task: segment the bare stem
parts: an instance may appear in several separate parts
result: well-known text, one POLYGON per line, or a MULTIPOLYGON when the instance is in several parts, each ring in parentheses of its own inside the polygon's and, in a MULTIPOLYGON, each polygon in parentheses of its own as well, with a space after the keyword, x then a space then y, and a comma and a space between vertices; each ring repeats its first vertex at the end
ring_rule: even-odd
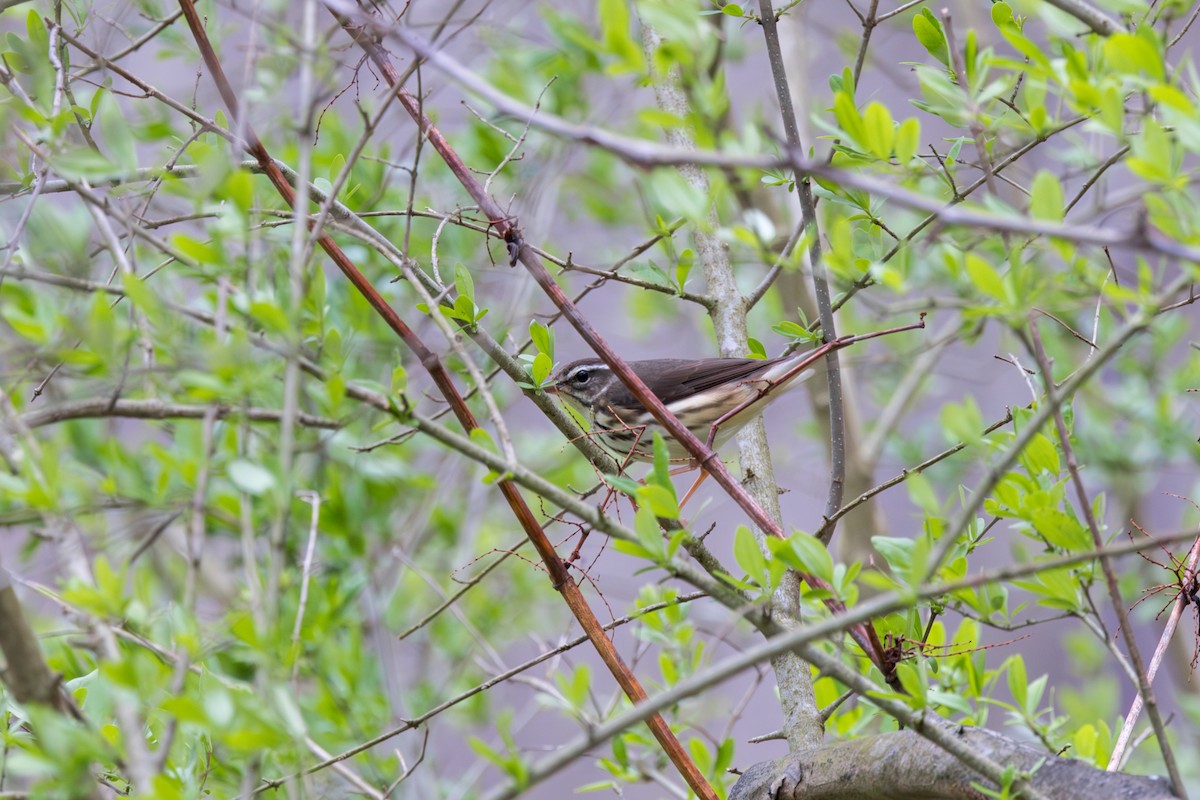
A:
MULTIPOLYGON (((1111 558, 1103 554, 1099 559, 1109 594, 1137 681, 1139 692, 1155 733, 1176 797, 1187 800, 1187 793, 1168 739, 1165 725, 1158 707, 1143 659, 1120 592, 1117 576, 1111 558)), ((1080 510, 1086 522, 1096 549, 1102 549, 1103 542, 1092 504, 1082 480, 1062 411, 1062 402, 1058 398, 1050 362, 1045 351, 1036 321, 1031 318, 1030 323, 1034 354, 1041 370, 1048 403, 1053 410, 1053 418, 1080 510)))

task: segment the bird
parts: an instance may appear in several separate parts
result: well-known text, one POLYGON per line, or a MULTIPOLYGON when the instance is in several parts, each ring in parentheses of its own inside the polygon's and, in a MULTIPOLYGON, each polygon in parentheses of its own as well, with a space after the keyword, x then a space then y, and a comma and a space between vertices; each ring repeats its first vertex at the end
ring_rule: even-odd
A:
MULTIPOLYGON (((737 412, 719 425, 713 445, 716 449, 762 412, 768 404, 812 371, 799 369, 809 354, 801 353, 770 359, 733 358, 655 359, 626 362, 630 368, 677 418, 701 441, 707 441, 713 424, 730 412, 737 412)), ((593 435, 604 447, 619 456, 636 461, 653 461, 653 431, 663 435, 671 461, 694 463, 691 454, 655 420, 606 363, 596 357, 574 360, 553 373, 546 391, 560 397, 584 414, 593 435)), ((684 500, 689 498, 707 474, 703 472, 684 500)))

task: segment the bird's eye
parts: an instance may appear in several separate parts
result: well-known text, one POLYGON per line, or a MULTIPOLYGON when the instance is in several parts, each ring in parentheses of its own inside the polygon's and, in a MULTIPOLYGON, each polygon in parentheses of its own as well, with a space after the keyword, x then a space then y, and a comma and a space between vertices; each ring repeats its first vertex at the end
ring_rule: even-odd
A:
POLYGON ((579 385, 586 384, 590 378, 590 372, 586 369, 578 370, 573 377, 573 382, 579 385))

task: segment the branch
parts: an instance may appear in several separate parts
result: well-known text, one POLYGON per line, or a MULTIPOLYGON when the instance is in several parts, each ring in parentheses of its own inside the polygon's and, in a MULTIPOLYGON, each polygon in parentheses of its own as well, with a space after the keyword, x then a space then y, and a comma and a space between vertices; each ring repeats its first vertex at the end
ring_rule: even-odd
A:
MULTIPOLYGON (((1166 729, 1149 680, 1142 655, 1122 599, 1116 573, 1111 558, 1102 555, 1100 562, 1106 585, 1136 678, 1138 689, 1156 736, 1175 794, 1183 800, 1187 800, 1187 793, 1167 737, 1166 729)), ((1054 423, 1080 510, 1091 534, 1093 543, 1098 549, 1101 545, 1102 539, 1091 501, 1083 484, 1062 411, 1062 402, 1057 396, 1050 360, 1046 353, 1035 320, 1030 320, 1034 354, 1041 370, 1048 404, 1053 410, 1054 423)))
MULTIPOLYGON (((729 800, 842 800, 855 797, 869 797, 879 800, 957 800, 980 797, 976 774, 912 731, 899 731, 832 743, 818 749, 796 753, 778 761, 757 763, 745 772, 731 790, 729 800)), ((1165 780, 1155 777, 1107 773, 1079 760, 1046 756, 1044 752, 989 730, 968 727, 955 735, 974 751, 1023 772, 1033 772, 1029 784, 1038 792, 1058 800, 1090 800, 1101 797, 1129 800, 1168 800, 1173 797, 1165 780)))
MULTIPOLYGON (((1008 448, 987 471, 958 512, 947 524, 945 530, 928 560, 922 580, 928 580, 938 569, 970 525, 990 493, 1052 416, 1057 406, 1049 400, 1042 404, 1013 439, 1008 448)), ((1117 354, 1130 339, 1147 329, 1157 313, 1166 305, 1167 300, 1191 282, 1191 273, 1185 269, 1157 295, 1150 300, 1119 329, 1105 346, 1092 352, 1090 359, 1060 386, 1062 396, 1071 396, 1117 354)))
MULTIPOLYGON (((1181 245, 1164 237, 1136 230, 1120 232, 1107 227, 1054 223, 1017 215, 1003 215, 948 207, 942 202, 806 155, 794 150, 781 157, 732 154, 711 150, 689 151, 622 136, 587 126, 575 124, 512 99, 473 74, 457 61, 401 29, 376 28, 377 33, 395 37, 470 91, 483 97, 504 113, 524 119, 532 117, 532 126, 564 138, 601 147, 634 166, 644 168, 688 164, 773 170, 791 167, 806 176, 818 176, 847 187, 863 190, 932 215, 920 227, 936 222, 952 225, 975 226, 998 232, 1031 233, 1101 246, 1125 246, 1141 247, 1200 264, 1200 248, 1181 245)), ((1040 137, 1014 153, 1009 162, 1046 139, 1040 137)), ((1052 134, 1087 121, 1088 117, 1083 116, 1068 121, 1052 134)))
MULTIPOLYGON (((590 638, 595 649, 626 695, 635 703, 646 698, 646 692, 606 635, 579 588, 571 579, 563 561, 512 481, 501 479, 497 486, 541 558, 553 585, 590 638)), ((316 241, 355 288, 420 360, 465 430, 471 432, 479 426, 439 359, 407 325, 329 236, 321 234, 316 241)), ((239 102, 212 47, 192 0, 179 0, 193 37, 225 103, 233 116, 240 117, 239 102)), ((664 719, 656 716, 646 721, 653 735, 692 788, 700 797, 715 798, 713 791, 664 719)), ((253 129, 243 121, 247 151, 259 162, 278 193, 292 207, 296 206, 295 193, 253 129)), ((411 114, 417 107, 416 100, 401 89, 397 96, 411 114)), ((436 133, 432 126, 422 127, 423 133, 436 133)), ((485 208, 490 220, 501 216, 485 208)), ((547 273, 545 279, 557 288, 547 273)), ((390 77, 396 78, 388 63, 390 77)))
MULTIPOLYGON (((1169 644, 1173 638, 1184 609, 1192 602, 1185 588, 1196 585, 1197 567, 1200 557, 1200 538, 1191 546, 1181 582, 1183 588, 1176 598, 1151 661, 1147 674, 1148 680, 1153 681, 1169 644)), ((1133 749, 1130 745, 1131 736, 1142 709, 1142 699, 1139 694, 1134 700, 1112 752, 1108 766, 1110 770, 1117 769, 1129 751, 1133 749)))
MULTIPOLYGON (((101 397, 46 407, 21 415, 21 421, 30 428, 37 428, 69 420, 112 417, 162 420, 175 418, 202 419, 210 412, 214 412, 217 419, 242 418, 258 422, 280 422, 282 412, 272 409, 253 407, 241 408, 229 405, 180 404, 168 403, 158 399, 114 399, 101 397)), ((330 430, 339 430, 345 425, 337 420, 299 412, 296 420, 301 426, 330 430)))
MULTIPOLYGON (((698 466, 708 472, 757 525, 777 538, 787 538, 781 525, 770 517, 731 474, 713 450, 707 447, 667 409, 579 312, 533 251, 522 244, 518 249, 520 262, 585 341, 604 361, 659 423, 686 448, 698 466)), ((421 111, 417 99, 401 90, 397 97, 478 207, 487 215, 507 241, 520 242, 519 231, 506 213, 490 198, 441 133, 421 111)), ((396 71, 387 55, 370 36, 364 35, 364 30, 343 17, 342 24, 368 54, 390 84, 396 77, 396 71)), ((391 28, 387 32, 399 38, 423 58, 441 54, 401 28, 391 28)), ((690 163, 691 159, 683 158, 676 163, 690 163)), ((363 25, 374 24, 368 20, 363 25)))
POLYGON ((1083 0, 1046 0, 1047 3, 1077 19, 1087 25, 1093 32, 1102 36, 1108 36, 1121 29, 1120 24, 1083 0))
MULTIPOLYGON (((728 249, 716 234, 720 224, 715 203, 710 201, 704 224, 693 233, 707 291, 713 301, 708 308, 721 355, 731 357, 743 355, 748 347, 747 313, 750 307, 739 289, 728 249)), ((810 667, 792 653, 783 653, 772 660, 784 720, 783 725, 791 747, 797 748, 819 744, 823 735, 810 667)), ((771 460, 765 425, 760 416, 756 417, 737 434, 742 474, 757 503, 778 523, 782 518, 778 497, 779 491, 771 460)), ((764 592, 770 592, 773 618, 786 630, 800 625, 800 583, 796 573, 788 571, 774 587, 761 587, 764 592)), ((682 84, 679 68, 675 66, 653 83, 658 107, 680 119, 695 118, 682 84)), ((679 174, 699 196, 711 198, 711 187, 706 173, 695 165, 685 164, 677 167, 679 174)), ((653 63, 662 37, 643 20, 642 39, 648 62, 653 63)), ((696 144, 691 131, 675 127, 667 130, 668 141, 683 149, 695 149, 696 144)), ((770 552, 763 538, 767 531, 756 529, 757 544, 769 556, 770 552)))
MULTIPOLYGON (((827 519, 842 503, 846 479, 846 421, 840 362, 836 353, 831 352, 825 359, 828 391, 828 409, 830 433, 830 482, 824 514, 827 519)), ((829 283, 822 255, 815 203, 810 181, 797 170, 795 176, 803 224, 809 236, 809 253, 815 301, 824 339, 827 343, 837 337, 829 283)), ((789 151, 803 152, 796 115, 793 106, 778 36, 777 19, 770 0, 759 0, 760 18, 789 151)), ((825 531, 825 543, 832 537, 833 528, 830 524, 825 531)))
POLYGON ((61 678, 51 670, 42 653, 37 637, 27 619, 14 589, 9 573, 0 562, 0 651, 6 660, 2 676, 14 699, 21 704, 36 703, 45 705, 72 716, 77 716, 77 712, 62 686, 61 678))
POLYGON ((891 592, 872 598, 835 617, 818 621, 769 639, 698 672, 652 698, 597 725, 583 738, 567 744, 530 770, 526 782, 519 787, 509 786, 488 795, 486 800, 509 800, 573 762, 578 758, 652 714, 698 694, 749 668, 768 660, 776 654, 799 648, 806 659, 814 656, 809 643, 823 639, 856 623, 909 608, 918 600, 937 597, 973 587, 1093 560, 1103 553, 1115 556, 1193 538, 1194 529, 1167 537, 1124 543, 1104 549, 1066 555, 1028 564, 1019 564, 947 583, 933 585, 925 583, 915 592, 891 592))

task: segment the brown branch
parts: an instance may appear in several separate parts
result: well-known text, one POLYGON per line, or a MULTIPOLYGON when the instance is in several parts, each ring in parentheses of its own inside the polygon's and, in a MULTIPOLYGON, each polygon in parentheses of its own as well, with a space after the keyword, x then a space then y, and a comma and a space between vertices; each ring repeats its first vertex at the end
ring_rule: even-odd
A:
MULTIPOLYGON (((714 479, 763 531, 778 538, 786 538, 783 528, 753 499, 738 480, 734 478, 712 449, 708 448, 666 408, 644 383, 612 349, 568 298, 531 248, 522 245, 518 249, 519 260, 568 321, 660 424, 687 449, 696 464, 714 479)), ((418 100, 405 90, 397 89, 397 98, 482 212, 494 223, 497 230, 510 243, 520 242, 519 230, 510 217, 484 192, 481 185, 441 133, 421 111, 418 100)), ((364 50, 391 86, 398 75, 389 57, 366 31, 343 16, 337 16, 344 28, 364 50)), ((882 649, 872 627, 867 626, 853 629, 851 635, 863 650, 882 668, 882 649)), ((393 29, 393 33, 407 43, 425 59, 437 53, 402 29, 393 29)), ((821 586, 819 581, 811 585, 821 586)))
MULTIPOLYGON (((915 600, 938 597, 969 588, 1093 560, 1103 553, 1113 556, 1130 553, 1195 537, 1194 529, 1149 541, 1142 540, 1082 553, 1073 553, 1032 563, 1014 565, 943 584, 923 583, 916 592, 892 592, 866 600, 839 616, 821 620, 771 638, 694 674, 635 708, 627 710, 592 729, 586 738, 563 746, 553 757, 529 772, 530 780, 548 777, 547 769, 555 764, 567 763, 631 726, 655 711, 669 707, 771 657, 775 654, 804 647, 805 658, 814 653, 808 644, 850 627, 855 622, 879 617, 911 607, 915 600)), ((515 797, 509 789, 488 796, 488 800, 515 797)))
POLYGON ((860 22, 862 26, 862 35, 853 70, 853 78, 856 86, 860 79, 870 41, 874 30, 878 25, 880 21, 877 15, 879 0, 870 0, 870 6, 865 17, 860 15, 860 22))
MULTIPOLYGON (((579 588, 570 578, 565 565, 514 484, 508 480, 500 480, 497 485, 542 559, 554 587, 561 595, 624 692, 635 703, 647 697, 645 691, 606 635, 579 588)), ((418 358, 452 408, 461 425, 469 432, 479 427, 439 359, 405 323, 330 237, 322 234, 316 241, 350 282, 418 358)), ((698 796, 715 800, 716 795, 664 719, 658 715, 646 722, 658 742, 698 796)), ((180 5, 203 58, 231 115, 240 118, 239 102, 211 45, 192 0, 180 0, 180 5)), ((289 206, 295 207, 295 193, 252 128, 245 123, 246 149, 258 162, 277 191, 289 206)), ((399 87, 396 94, 411 115, 418 108, 415 98, 399 87)), ((440 140, 440 135, 430 124, 421 131, 440 140)), ((490 218, 503 218, 498 209, 489 208, 484 210, 490 218)), ((557 291, 557 286, 542 267, 547 280, 557 291)), ((397 77, 388 64, 390 78, 397 77)), ((346 22, 349 33, 358 33, 346 22)), ((526 254, 529 248, 519 248, 526 254)))
POLYGON ((966 100, 968 124, 976 150, 980 169, 990 192, 994 195, 997 191, 994 180, 993 169, 984 139, 984 129, 980 119, 980 109, 971 90, 964 54, 958 47, 954 31, 952 17, 948 9, 942 9, 943 30, 955 77, 955 81, 963 92, 966 100))
MULTIPOLYGON (((519 260, 568 321, 588 344, 613 370, 639 401, 689 452, 698 465, 708 471, 753 520, 765 530, 780 538, 785 538, 784 530, 759 507, 720 461, 715 452, 709 449, 672 415, 581 314, 563 292, 537 256, 530 248, 521 246, 519 260)), ((432 122, 421 113, 417 99, 403 89, 396 95, 475 203, 507 241, 519 237, 514 221, 483 190, 482 186, 432 122)), ((390 83, 397 75, 387 55, 363 29, 344 17, 339 17, 345 29, 353 36, 390 83)), ((426 59, 433 50, 402 29, 393 29, 393 33, 426 59)))
MULTIPOLYGON (((739 357, 747 351, 749 336, 747 317, 751 306, 742 295, 727 244, 716 234, 721 225, 708 174, 696 165, 678 165, 676 172, 696 195, 708 199, 706 211, 693 233, 697 257, 703 274, 706 294, 712 299, 707 308, 721 356, 739 357)), ((783 727, 793 748, 819 745, 825 731, 819 721, 811 667, 792 653, 781 654, 770 661, 776 678, 783 727)), ((782 521, 778 484, 771 459, 765 424, 760 417, 752 420, 737 435, 741 470, 747 490, 772 519, 782 521)), ((697 113, 688 91, 681 66, 667 67, 653 82, 657 108, 679 119, 694 119, 697 113)), ((768 595, 772 618, 784 630, 800 625, 800 577, 789 570, 774 585, 760 587, 768 595)), ((664 39, 647 19, 640 20, 643 49, 649 63, 654 63, 664 39)), ((685 149, 695 149, 696 141, 690 126, 668 127, 664 133, 669 144, 685 149)), ((759 548, 770 554, 763 530, 757 528, 754 533, 759 548)), ((716 425, 712 427, 704 446, 713 447, 716 425)))

